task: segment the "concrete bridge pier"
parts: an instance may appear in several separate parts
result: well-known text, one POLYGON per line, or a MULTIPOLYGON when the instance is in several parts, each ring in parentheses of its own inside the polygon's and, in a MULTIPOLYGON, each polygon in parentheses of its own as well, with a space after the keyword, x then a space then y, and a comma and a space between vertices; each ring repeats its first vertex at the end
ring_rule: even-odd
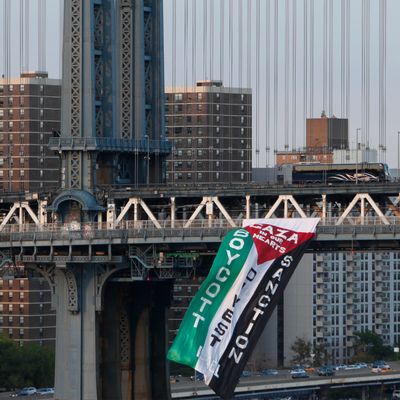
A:
POLYGON ((94 264, 76 265, 56 269, 55 277, 57 321, 55 399, 60 400, 129 400, 133 399, 166 400, 170 397, 169 376, 166 360, 167 342, 166 311, 169 306, 172 290, 172 281, 148 281, 126 282, 102 281, 100 271, 103 270, 94 264))

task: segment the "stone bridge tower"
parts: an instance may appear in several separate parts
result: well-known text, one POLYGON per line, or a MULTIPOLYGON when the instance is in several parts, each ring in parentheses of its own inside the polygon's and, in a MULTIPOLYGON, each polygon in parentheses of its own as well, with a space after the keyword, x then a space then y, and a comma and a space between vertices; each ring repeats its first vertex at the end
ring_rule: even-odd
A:
POLYGON ((59 152, 62 160, 62 189, 74 189, 94 192, 98 186, 123 184, 134 186, 163 182, 165 178, 165 158, 169 150, 165 135, 164 120, 163 31, 163 1, 156 0, 65 0, 62 94, 62 116, 60 137, 51 139, 50 147, 59 152))
MULTIPOLYGON (((170 153, 164 127, 163 28, 163 0, 64 0, 64 24, 61 132, 50 140, 50 148, 59 152, 62 161, 61 178, 61 190, 47 209, 63 222, 79 227, 86 223, 101 222, 100 216, 105 210, 106 204, 99 204, 96 192, 100 188, 122 185, 139 188, 148 184, 165 182, 165 158, 170 153)), ((56 398, 60 400, 157 399, 169 399, 169 382, 165 358, 166 342, 166 309, 171 288, 170 282, 150 282, 121 278, 121 271, 129 269, 129 254, 132 246, 120 246, 117 258, 110 243, 95 252, 89 240, 75 248, 70 242, 68 255, 62 264, 56 263, 49 266, 37 265, 54 287, 54 302, 57 313, 56 365, 56 398)))

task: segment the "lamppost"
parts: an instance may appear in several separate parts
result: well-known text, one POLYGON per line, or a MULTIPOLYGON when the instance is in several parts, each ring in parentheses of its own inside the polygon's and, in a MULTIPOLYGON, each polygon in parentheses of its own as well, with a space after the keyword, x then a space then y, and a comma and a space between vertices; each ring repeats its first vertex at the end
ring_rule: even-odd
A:
POLYGON ((359 132, 361 129, 362 128, 357 128, 356 131, 356 184, 358 184, 358 154, 359 150, 358 141, 359 132))
POLYGON ((144 136, 146 140, 147 148, 146 165, 146 184, 148 187, 149 183, 149 163, 150 159, 149 157, 150 147, 149 136, 150 135, 146 134, 144 136))

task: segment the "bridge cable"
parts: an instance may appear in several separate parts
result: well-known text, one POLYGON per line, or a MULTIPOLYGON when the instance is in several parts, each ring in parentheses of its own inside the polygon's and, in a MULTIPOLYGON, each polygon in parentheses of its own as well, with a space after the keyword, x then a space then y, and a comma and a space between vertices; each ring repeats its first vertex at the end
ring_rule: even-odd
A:
POLYGON ((329 71, 329 97, 328 110, 330 116, 333 116, 333 100, 334 96, 333 73, 333 0, 329 0, 328 18, 329 26, 329 49, 328 47, 329 55, 328 63, 329 71))
POLYGON ((266 88, 265 92, 266 96, 266 162, 265 166, 268 167, 270 164, 270 133, 271 135, 270 126, 270 102, 271 92, 270 77, 271 71, 270 64, 271 54, 270 56, 271 42, 271 32, 270 28, 271 24, 271 17, 270 13, 271 7, 271 0, 266 0, 266 22, 265 26, 266 34, 266 76, 265 80, 266 84, 266 88))
POLYGON ((224 79, 224 76, 225 60, 224 56, 225 52, 225 3, 224 5, 225 0, 220 0, 220 79, 223 83, 224 79))
POLYGON ((310 104, 309 109, 309 118, 313 118, 314 114, 314 79, 315 75, 314 71, 315 55, 315 5, 314 0, 310 0, 310 30, 309 34, 310 38, 309 43, 309 50, 310 52, 309 57, 310 59, 309 64, 310 68, 309 81, 310 88, 309 93, 309 100, 310 104))
POLYGON ((174 137, 172 146, 173 146, 172 150, 171 169, 171 179, 173 184, 175 184, 175 154, 176 148, 175 141, 176 143, 175 134, 175 130, 176 120, 174 111, 175 107, 176 95, 175 97, 176 89, 176 74, 177 58, 176 43, 177 39, 176 28, 177 13, 176 0, 172 0, 172 54, 171 77, 172 93, 171 97, 172 103, 172 128, 173 132, 172 136, 174 137))
POLYGON ((59 42, 59 77, 61 80, 62 75, 63 55, 63 28, 64 24, 63 11, 64 1, 60 0, 59 17, 59 27, 60 31, 59 42))
POLYGON ((30 0, 25 0, 25 24, 24 22, 25 28, 25 67, 26 71, 29 71, 30 67, 30 59, 29 61, 30 55, 30 14, 29 10, 30 4, 30 0))
POLYGON ((19 28, 20 52, 20 56, 19 54, 20 62, 20 76, 24 69, 24 19, 24 0, 20 0, 19 5, 19 9, 20 13, 19 18, 19 28))
POLYGON ((379 60, 379 108, 379 162, 386 162, 386 27, 387 5, 386 0, 381 0, 379 4, 380 7, 379 12, 379 60))
POLYGON ((292 150, 296 149, 297 123, 297 114, 296 110, 297 100, 297 0, 293 0, 292 3, 292 114, 291 112, 292 120, 292 150))
POLYGON ((202 49, 203 53, 202 57, 203 59, 203 63, 202 80, 207 79, 207 54, 208 32, 208 19, 207 0, 203 0, 203 41, 202 39, 203 44, 202 49))
POLYGON ((278 149, 278 140, 277 142, 278 134, 278 117, 279 113, 278 106, 279 102, 278 101, 278 83, 279 75, 278 70, 279 62, 278 58, 279 54, 278 50, 279 42, 279 29, 278 25, 279 17, 278 0, 275 0, 274 13, 274 115, 274 164, 276 161, 276 157, 278 149))
POLYGON ((302 127, 303 125, 303 143, 306 143, 306 122, 308 114, 308 54, 308 31, 309 27, 308 18, 308 0, 304 0, 303 9, 303 122, 302 127))
POLYGON ((328 112, 327 107, 327 51, 328 47, 327 42, 328 17, 327 10, 327 1, 329 0, 324 0, 323 5, 323 50, 322 48, 323 56, 323 95, 322 100, 323 110, 326 114, 328 112))
MULTIPOLYGON (((228 27, 229 37, 228 35, 229 43, 229 88, 230 86, 229 95, 229 138, 230 142, 229 147, 233 148, 233 137, 232 120, 232 103, 233 71, 233 55, 234 51, 233 46, 233 0, 229 0, 229 7, 228 14, 229 22, 228 27)), ((229 152, 229 169, 233 171, 233 156, 232 152, 229 152)), ((230 180, 232 179, 232 175, 230 173, 230 180)))
POLYGON ((255 50, 256 54, 256 82, 255 86, 256 94, 256 148, 255 150, 256 154, 256 167, 259 168, 260 146, 260 129, 259 131, 260 125, 260 13, 260 0, 257 0, 256 5, 256 46, 255 50))
POLYGON ((346 62, 346 77, 345 82, 346 82, 345 86, 346 94, 346 107, 345 116, 348 120, 350 117, 350 78, 351 74, 350 63, 351 62, 350 53, 350 0, 346 0, 346 17, 345 15, 346 23, 345 21, 346 29, 346 58, 345 56, 346 62))
POLYGON ((284 26, 285 30, 284 38, 285 42, 284 47, 284 109, 284 150, 286 153, 289 149, 289 95, 289 41, 289 0, 285 0, 284 6, 285 6, 284 26))

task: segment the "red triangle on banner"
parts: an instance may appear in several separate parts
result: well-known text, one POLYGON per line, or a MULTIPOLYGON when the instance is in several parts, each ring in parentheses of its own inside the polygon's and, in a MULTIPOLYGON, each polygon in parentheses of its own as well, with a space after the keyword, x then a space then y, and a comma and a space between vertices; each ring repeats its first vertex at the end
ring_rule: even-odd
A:
POLYGON ((257 263, 261 264, 279 257, 293 250, 304 242, 313 238, 315 234, 311 232, 298 232, 269 224, 254 224, 244 228, 251 234, 258 253, 257 263))

